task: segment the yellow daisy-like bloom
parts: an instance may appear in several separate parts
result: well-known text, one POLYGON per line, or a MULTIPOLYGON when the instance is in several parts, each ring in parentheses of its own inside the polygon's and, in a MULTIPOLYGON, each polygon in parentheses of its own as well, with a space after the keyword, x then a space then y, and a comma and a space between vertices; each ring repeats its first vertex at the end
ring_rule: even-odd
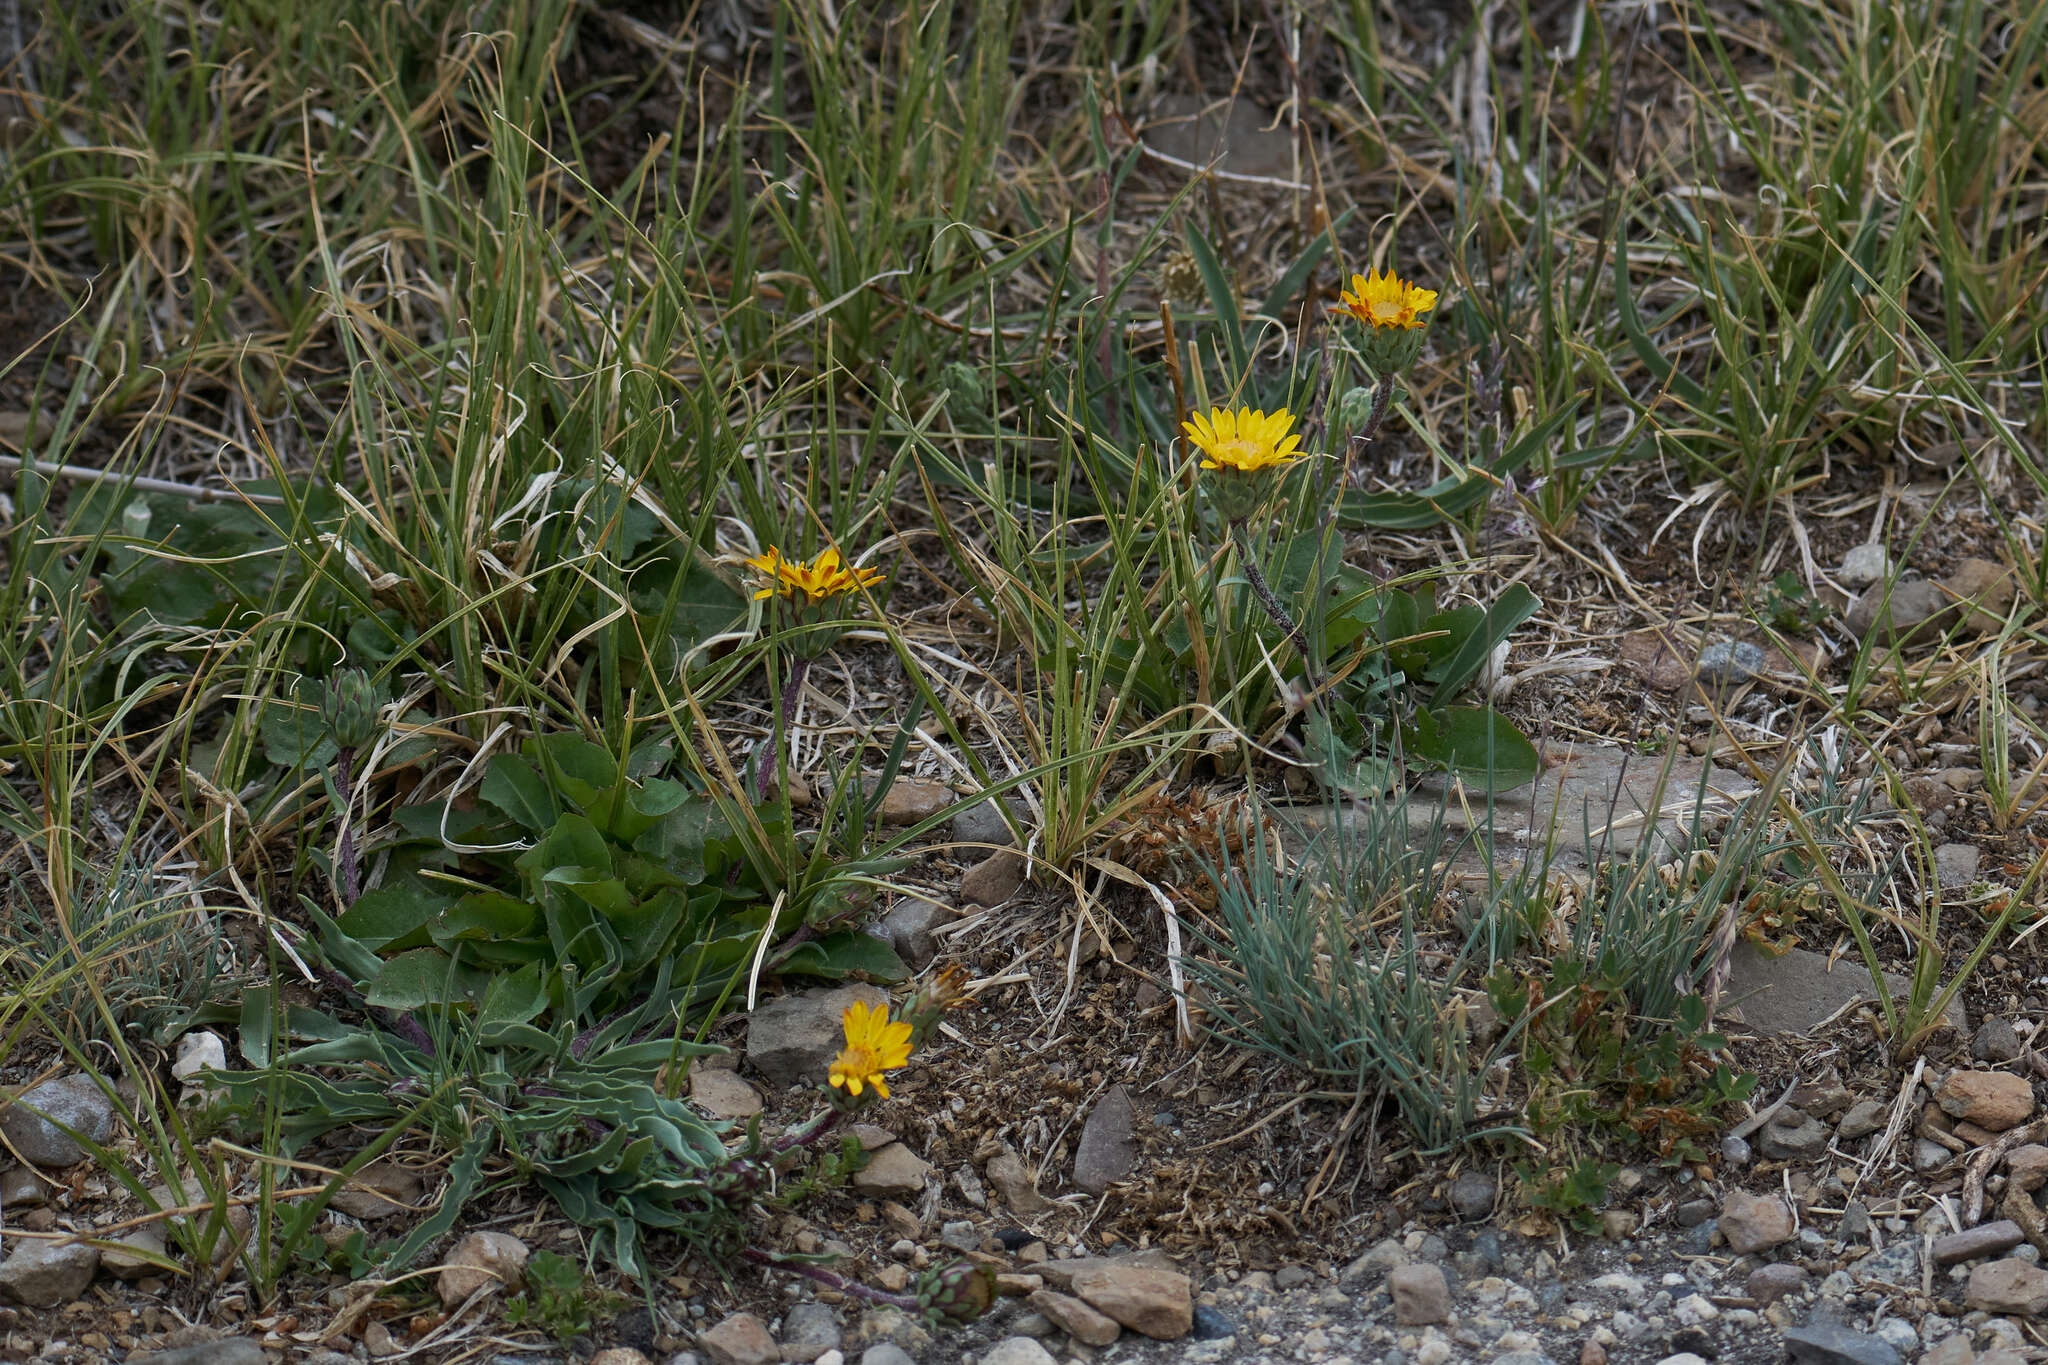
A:
POLYGON ((1434 308, 1438 295, 1436 291, 1425 289, 1399 279, 1393 272, 1376 272, 1370 276, 1353 274, 1351 289, 1342 291, 1339 304, 1332 310, 1345 313, 1374 328, 1418 328, 1427 324, 1419 315, 1434 308))
POLYGON ((838 549, 826 549, 809 564, 787 559, 772 545, 763 555, 744 559, 746 564, 767 576, 768 582, 754 595, 757 600, 783 596, 801 608, 837 595, 854 592, 881 581, 884 576, 880 570, 846 565, 838 549))
POLYGON ((1214 408, 1205 416, 1199 412, 1181 425, 1193 443, 1205 456, 1200 469, 1231 469, 1249 473, 1290 463, 1301 457, 1299 434, 1289 434, 1295 418, 1285 408, 1268 415, 1261 410, 1214 408))
POLYGON ((870 1085, 885 1100, 890 1094, 883 1072, 906 1066, 911 1052, 912 1024, 903 1020, 890 1021, 886 1006, 872 1009, 858 1000, 846 1009, 842 1019, 846 1044, 830 1065, 828 1076, 830 1085, 857 1097, 870 1085))

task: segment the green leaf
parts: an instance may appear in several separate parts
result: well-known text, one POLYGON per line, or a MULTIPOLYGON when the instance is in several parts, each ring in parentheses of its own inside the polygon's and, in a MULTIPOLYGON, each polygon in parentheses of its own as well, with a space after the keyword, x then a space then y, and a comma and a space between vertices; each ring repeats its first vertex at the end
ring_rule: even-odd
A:
POLYGON ((1447 771, 1461 779, 1488 790, 1505 791, 1534 780, 1541 773, 1541 762, 1533 745, 1508 721, 1488 706, 1456 706, 1418 712, 1412 725, 1404 729, 1403 736, 1410 760, 1447 771))
POLYGON ((1433 617, 1426 628, 1450 630, 1442 656, 1425 671, 1424 677, 1437 684, 1435 698, 1447 699, 1477 676, 1497 647, 1536 611, 1540 602, 1524 584, 1514 583, 1488 608, 1469 607, 1433 617))
POLYGON ((258 986, 245 991, 241 1006, 238 1034, 239 1051, 252 1067, 261 1069, 269 1066, 275 1031, 274 997, 270 986, 258 986))
POLYGON ((776 965, 779 972, 838 979, 854 973, 861 973, 876 980, 893 983, 907 979, 911 973, 887 941, 863 932, 847 930, 833 933, 798 945, 776 965))
POLYGON ((479 1042, 485 1046, 502 1046, 504 1031, 511 1026, 527 1024, 546 1010, 549 1000, 540 963, 533 963, 514 973, 499 975, 489 983, 479 1010, 476 1033, 479 1042))
POLYGON ((266 760, 288 771, 325 768, 332 763, 340 751, 328 733, 320 708, 325 689, 303 677, 296 680, 289 694, 265 701, 258 724, 266 760))
POLYGON ((479 892, 464 897, 442 910, 431 930, 433 941, 445 949, 451 949, 456 942, 515 940, 531 932, 538 915, 537 909, 529 902, 497 892, 479 892))
POLYGON ((1187 234, 1188 247, 1201 275, 1229 351, 1231 374, 1241 376, 1249 373, 1250 365, 1236 290, 1223 268, 1214 249, 1200 232, 1190 230, 1187 234))
POLYGON ((418 883, 409 879, 365 893, 335 920, 338 928, 368 949, 391 954, 427 944, 430 924, 449 906, 451 898, 431 892, 418 883))
POLYGON ((456 962, 437 948, 418 948, 402 954, 385 963, 364 994, 368 1005, 393 1010, 414 1010, 454 1004, 476 1004, 488 984, 488 974, 456 962))
POLYGON ((560 815, 560 809, 547 783, 533 766, 522 758, 507 754, 498 754, 490 760, 479 790, 481 797, 528 830, 536 833, 550 829, 560 815))

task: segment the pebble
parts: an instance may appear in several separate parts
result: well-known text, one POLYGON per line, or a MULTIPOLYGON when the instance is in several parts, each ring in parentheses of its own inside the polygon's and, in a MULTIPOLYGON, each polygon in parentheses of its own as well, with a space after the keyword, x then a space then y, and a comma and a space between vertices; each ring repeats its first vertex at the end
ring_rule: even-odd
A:
POLYGON ((1935 1097, 1943 1112, 1994 1133, 2006 1131, 2024 1121, 2032 1114, 2035 1102, 2031 1085, 2025 1078, 2003 1071, 1959 1069, 1950 1073, 1936 1090, 1935 1097))
POLYGON ((1191 1336, 1197 1341, 1215 1341, 1233 1337, 1237 1328, 1228 1316, 1216 1308, 1206 1305, 1197 1305, 1192 1311, 1191 1336))
POLYGON ((1720 640, 1707 645, 1700 654, 1697 669, 1697 676, 1707 684, 1727 686, 1750 680, 1760 674, 1766 667, 1767 656, 1762 648, 1750 641, 1734 640, 1720 640))
POLYGON ((1100 1196, 1113 1183, 1126 1177, 1135 1165, 1137 1152, 1134 1140, 1134 1108, 1128 1093, 1123 1085, 1112 1085, 1094 1104, 1082 1129, 1075 1158, 1073 1181, 1077 1188, 1100 1196))
POLYGON ((1409 1265, 1395 1268, 1388 1276, 1388 1286, 1393 1302, 1396 1321, 1404 1325, 1424 1325, 1446 1322, 1450 1314, 1450 1297, 1448 1284, 1440 1265, 1409 1265))
POLYGON ((0 1128, 17 1154, 35 1165, 50 1168, 70 1167, 86 1159, 85 1149, 58 1127, 60 1123, 81 1133, 96 1144, 105 1144, 113 1135, 116 1114, 110 1098, 90 1076, 74 1075, 51 1080, 22 1093, 0 1113, 0 1128))
POLYGON ((1795 1232, 1792 1214, 1782 1199, 1776 1196, 1754 1196, 1739 1191, 1729 1193, 1724 1200, 1717 1226, 1730 1249, 1738 1255, 1751 1254, 1790 1240, 1795 1232))
POLYGON ((1877 542, 1869 542, 1854 547, 1845 553, 1836 577, 1843 586, 1851 588, 1864 588, 1887 577, 1891 574, 1891 560, 1886 546, 1877 542))
POLYGON ((1459 1176, 1452 1182, 1448 1193, 1452 1208, 1463 1218, 1477 1218, 1490 1213, 1499 1193, 1499 1182, 1493 1177, 1482 1172, 1468 1171, 1459 1176))
POLYGON ((1855 1140, 1877 1132, 1884 1128, 1888 1122, 1889 1112, 1886 1106, 1874 1100, 1865 1099, 1857 1101, 1850 1106, 1837 1123, 1837 1135, 1844 1140, 1855 1140))
POLYGON ((14 1242, 14 1248, 0 1264, 0 1299, 33 1307, 53 1307, 79 1298, 91 1282, 100 1262, 100 1254, 94 1247, 80 1243, 63 1243, 39 1239, 14 1242))
POLYGON ((1973 1038, 1971 1046, 1971 1055, 1975 1060, 1997 1064, 2009 1063, 2019 1057, 2021 1049, 2019 1037, 2011 1022, 2003 1017, 1994 1016, 1982 1022, 1973 1038))
POLYGON ((1893 1346, 1880 1338, 1830 1324, 1811 1324, 1785 1329, 1784 1341, 1786 1359, 1794 1365, 1901 1365, 1901 1357, 1893 1346))

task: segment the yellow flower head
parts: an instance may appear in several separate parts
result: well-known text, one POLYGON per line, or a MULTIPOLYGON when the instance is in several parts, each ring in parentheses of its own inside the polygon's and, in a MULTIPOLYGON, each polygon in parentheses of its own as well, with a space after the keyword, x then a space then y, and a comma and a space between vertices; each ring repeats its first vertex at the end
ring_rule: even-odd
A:
POLYGON ((838 549, 826 549, 810 564, 784 559, 778 548, 771 546, 763 555, 744 559, 746 564, 767 576, 767 582, 755 595, 755 599, 766 599, 781 595, 800 608, 841 594, 852 593, 881 581, 884 575, 877 569, 845 565, 838 549))
POLYGON ((1398 278, 1389 270, 1369 275, 1353 275, 1351 289, 1342 291, 1339 304, 1332 311, 1347 313, 1360 322, 1375 328, 1418 328, 1427 325, 1420 315, 1434 308, 1438 295, 1435 291, 1421 288, 1398 278))
POLYGON ((1271 414, 1244 408, 1236 409, 1214 408, 1205 416, 1197 412, 1182 428, 1205 457, 1200 466, 1204 469, 1226 468, 1249 473, 1290 463, 1299 458, 1300 435, 1289 433, 1295 418, 1284 408, 1271 414))
POLYGON ((844 1088, 851 1096, 858 1097, 866 1086, 872 1086, 883 1100, 889 1098, 889 1091, 883 1072, 907 1066, 911 1048, 912 1025, 905 1020, 890 1021, 886 1006, 872 1009, 858 1000, 846 1009, 842 1018, 846 1044, 829 1066, 829 1083, 833 1088, 844 1088))

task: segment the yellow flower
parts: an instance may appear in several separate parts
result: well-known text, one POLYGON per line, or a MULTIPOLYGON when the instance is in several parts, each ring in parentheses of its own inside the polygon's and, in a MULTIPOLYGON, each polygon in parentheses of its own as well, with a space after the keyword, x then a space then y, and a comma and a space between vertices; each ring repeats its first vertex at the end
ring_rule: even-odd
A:
POLYGON ((1237 409, 1215 408, 1206 416, 1198 413, 1182 424, 1185 432, 1205 457, 1200 466, 1204 469, 1232 469, 1249 473, 1287 464, 1299 458, 1300 435, 1289 434, 1295 417, 1284 408, 1271 414, 1244 408, 1237 409))
POLYGON ((1374 328, 1419 328, 1427 324, 1419 315, 1433 309, 1438 298, 1436 291, 1421 288, 1398 278, 1390 271, 1367 276, 1354 274, 1351 289, 1342 291, 1339 305, 1331 311, 1343 312, 1374 328))
POLYGON ((854 592, 881 581, 884 576, 878 569, 845 565, 838 549, 825 549, 810 565, 784 558, 778 548, 771 546, 764 554, 743 560, 746 564, 767 576, 768 582, 754 595, 757 600, 781 595, 800 608, 837 595, 854 592))
POLYGON ((870 1085, 886 1100, 890 1094, 883 1072, 907 1066, 911 1048, 912 1025, 905 1020, 889 1021, 887 1006, 873 1009, 858 1000, 845 1010, 842 1023, 847 1044, 829 1066, 829 1084, 857 1097, 870 1085))

